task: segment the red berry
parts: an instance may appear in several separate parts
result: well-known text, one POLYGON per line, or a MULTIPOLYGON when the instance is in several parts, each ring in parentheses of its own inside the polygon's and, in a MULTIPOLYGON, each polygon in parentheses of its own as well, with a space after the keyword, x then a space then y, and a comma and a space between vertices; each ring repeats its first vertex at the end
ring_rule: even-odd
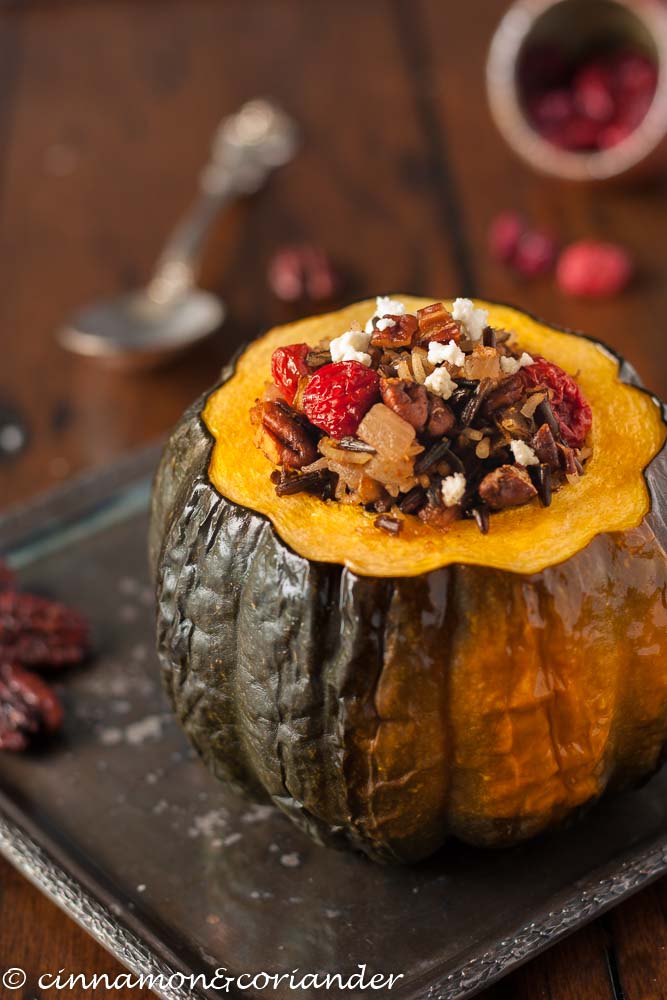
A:
POLYGON ((325 365, 316 372, 310 380, 303 395, 303 405, 305 413, 313 424, 335 439, 355 434, 362 419, 374 403, 380 399, 379 380, 378 373, 356 361, 348 361, 325 365))
POLYGON ((629 137, 634 130, 634 127, 628 124, 618 123, 612 122, 601 130, 598 136, 598 145, 600 149, 608 149, 618 145, 629 137))
POLYGON ((583 446, 588 432, 592 425, 592 412, 579 387, 572 377, 557 365, 539 356, 534 356, 534 363, 521 369, 521 374, 528 387, 542 386, 550 390, 550 403, 559 425, 564 442, 571 447, 579 448, 583 446))
POLYGON ((629 253, 622 247, 614 244, 589 239, 573 243, 562 252, 557 267, 557 279, 560 289, 567 295, 592 298, 610 297, 622 291, 628 283, 632 275, 633 266, 629 253))
POLYGON ((576 116, 557 129, 553 130, 549 137, 554 144, 563 149, 574 152, 583 152, 597 149, 600 124, 582 116, 576 116))
POLYGON ((525 229, 525 222, 516 212, 506 211, 500 214, 493 220, 489 229, 488 239, 490 252, 493 258, 504 263, 510 262, 514 256, 520 239, 525 229))
POLYGON ((575 76, 573 84, 574 101, 580 113, 587 118, 599 123, 607 123, 614 117, 615 111, 614 87, 611 73, 608 68, 598 62, 593 62, 582 67, 575 76))
POLYGON ((618 52, 609 61, 610 74, 612 74, 615 86, 619 92, 634 93, 647 93, 653 95, 657 87, 658 71, 655 63, 643 54, 632 52, 618 52))
POLYGON ((288 402, 292 403, 296 394, 300 378, 308 374, 306 359, 310 349, 308 344, 302 343, 281 348, 277 348, 273 353, 271 361, 271 371, 274 382, 281 391, 288 402))
POLYGON ((556 257, 556 244, 550 235, 538 230, 530 230, 523 233, 517 245, 513 260, 513 264, 518 273, 525 278, 534 278, 551 270, 556 257))
POLYGON ((533 99, 529 105, 529 112, 535 124, 539 130, 548 130, 550 127, 560 125, 571 118, 573 114, 573 104, 570 92, 565 89, 554 89, 540 95, 533 99))

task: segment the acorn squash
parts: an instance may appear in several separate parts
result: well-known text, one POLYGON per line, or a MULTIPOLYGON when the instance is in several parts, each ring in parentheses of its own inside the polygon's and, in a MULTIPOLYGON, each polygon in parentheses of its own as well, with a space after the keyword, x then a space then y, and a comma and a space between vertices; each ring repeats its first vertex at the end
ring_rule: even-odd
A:
MULTIPOLYGON (((377 860, 409 862, 428 856, 451 834, 476 845, 512 844, 559 823, 608 789, 631 785, 654 772, 667 737, 667 430, 663 405, 640 388, 635 372, 596 340, 548 326, 508 306, 485 303, 492 325, 514 330, 523 349, 546 356, 576 376, 593 410, 593 455, 581 480, 556 495, 549 509, 534 503, 493 515, 491 532, 482 536, 472 521, 458 521, 445 533, 411 517, 398 538, 383 534, 364 510, 304 494, 278 498, 269 479, 270 463, 254 445, 248 411, 263 389, 274 348, 297 341, 313 344, 367 318, 373 303, 363 302, 342 311, 273 330, 247 348, 214 388, 187 412, 168 442, 155 482, 151 528, 151 550, 158 596, 158 646, 166 687, 188 737, 218 777, 258 799, 270 800, 319 841, 358 848, 377 860)), ((432 301, 400 296, 412 310, 432 301)))

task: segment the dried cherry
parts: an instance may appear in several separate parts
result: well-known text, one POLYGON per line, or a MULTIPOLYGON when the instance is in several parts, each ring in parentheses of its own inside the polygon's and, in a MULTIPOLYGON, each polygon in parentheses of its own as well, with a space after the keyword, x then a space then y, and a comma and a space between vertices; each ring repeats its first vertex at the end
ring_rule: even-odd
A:
POLYGON ((303 408, 311 423, 335 439, 354 435, 362 419, 371 407, 380 397, 380 385, 378 373, 356 361, 331 363, 319 369, 310 380, 303 394, 303 408))
POLYGON ((281 391, 288 402, 292 404, 298 388, 299 379, 307 375, 309 371, 306 359, 310 351, 309 344, 301 343, 278 348, 273 353, 271 361, 271 370, 274 383, 281 391))
POLYGON ((540 386, 550 390, 550 403, 557 420, 563 440, 571 447, 579 448, 584 445, 586 436, 592 425, 592 412, 579 387, 572 377, 557 365, 539 356, 534 356, 534 363, 521 369, 520 375, 528 387, 540 386))

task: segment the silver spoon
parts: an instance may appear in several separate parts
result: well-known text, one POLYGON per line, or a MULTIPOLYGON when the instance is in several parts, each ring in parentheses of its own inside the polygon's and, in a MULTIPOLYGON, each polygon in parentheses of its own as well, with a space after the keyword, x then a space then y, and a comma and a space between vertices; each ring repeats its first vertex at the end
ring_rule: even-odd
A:
POLYGON ((196 287, 196 268, 205 237, 223 206, 235 197, 253 193, 261 187, 271 170, 286 163, 294 156, 297 145, 297 130, 293 121, 271 101, 257 99, 247 103, 235 114, 223 120, 214 137, 211 156, 201 175, 198 199, 170 236, 147 286, 112 299, 86 305, 70 318, 57 334, 61 346, 78 354, 105 360, 123 368, 152 367, 208 336, 220 326, 227 312, 220 297, 196 287))

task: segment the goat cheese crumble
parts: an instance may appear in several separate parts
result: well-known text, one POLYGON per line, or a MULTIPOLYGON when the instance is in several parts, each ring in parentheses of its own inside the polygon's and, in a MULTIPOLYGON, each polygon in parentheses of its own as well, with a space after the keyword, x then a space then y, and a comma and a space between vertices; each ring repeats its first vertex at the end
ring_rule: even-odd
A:
POLYGON ((431 374, 426 377, 424 384, 428 390, 439 396, 444 400, 449 399, 456 388, 456 384, 452 379, 446 368, 442 367, 436 369, 431 374))
POLYGON ((350 330, 331 341, 329 348, 333 362, 356 361, 368 367, 371 363, 371 357, 366 351, 370 341, 370 334, 360 330, 350 330))
POLYGON ((519 359, 504 356, 500 358, 500 366, 502 371, 507 374, 514 374, 524 367, 534 364, 534 360, 527 352, 523 352, 519 359))
POLYGON ((448 508, 455 506, 463 499, 466 488, 466 479, 463 473, 457 472, 446 477, 442 480, 441 489, 444 504, 448 508))
POLYGON ((373 330, 373 320, 379 317, 381 319, 388 316, 404 315, 406 312, 405 304, 398 300, 394 300, 387 296, 376 296, 376 309, 373 315, 368 321, 365 328, 365 333, 372 334, 373 330))
POLYGON ((466 298, 457 298, 454 302, 452 310, 452 315, 455 320, 463 325, 470 340, 474 342, 480 340, 483 334, 484 330, 488 325, 488 311, 478 308, 476 308, 471 300, 466 298))
POLYGON ((524 466, 539 465, 539 460, 535 452, 532 447, 521 440, 513 440, 510 445, 515 461, 524 466))
POLYGON ((454 340, 450 340, 447 344, 436 342, 429 343, 428 352, 428 362, 435 365, 446 362, 458 367, 463 366, 465 361, 465 356, 454 340))

